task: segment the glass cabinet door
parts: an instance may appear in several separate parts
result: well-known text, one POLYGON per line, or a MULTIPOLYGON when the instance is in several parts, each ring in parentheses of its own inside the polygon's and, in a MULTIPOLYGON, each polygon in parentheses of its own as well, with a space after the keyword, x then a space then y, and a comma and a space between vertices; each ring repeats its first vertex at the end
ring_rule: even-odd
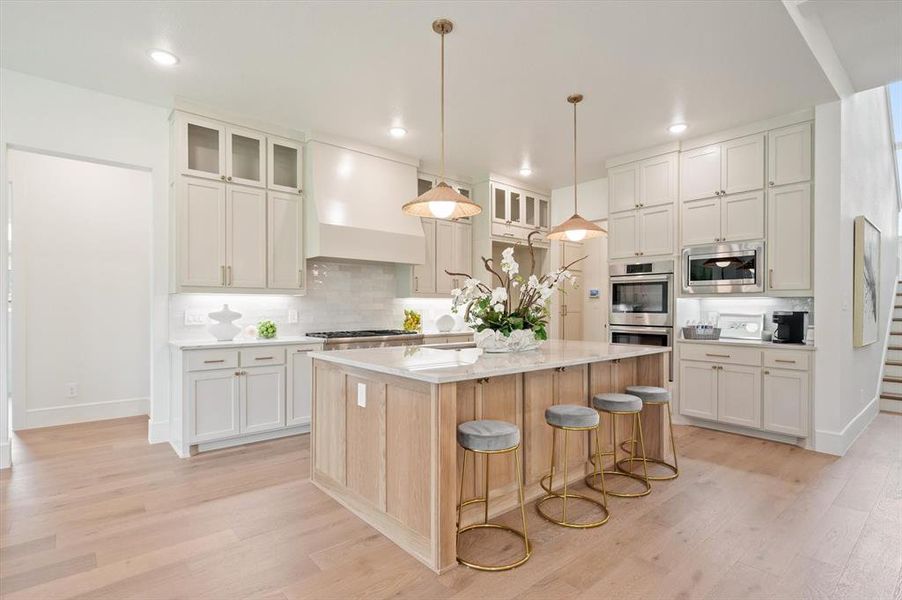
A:
POLYGON ((538 204, 536 198, 526 195, 525 198, 525 224, 532 228, 537 227, 538 223, 538 204))
POLYGON ((509 220, 513 223, 521 223, 523 219, 522 207, 521 205, 522 197, 521 193, 511 190, 509 193, 509 220))
POLYGON ((509 216, 508 194, 506 188, 497 185, 493 185, 493 220, 504 223, 508 222, 509 216))
POLYGON ((268 137, 268 144, 267 159, 268 175, 267 179, 269 189, 277 190, 292 193, 303 193, 303 145, 299 142, 282 138, 268 137))
POLYGON ((264 187, 266 138, 263 134, 250 130, 235 128, 227 128, 227 163, 226 180, 229 182, 260 187, 264 187))
POLYGON ((537 226, 543 229, 547 229, 550 227, 549 220, 549 201, 545 199, 538 199, 538 221, 537 226))
POLYGON ((182 120, 179 153, 181 154, 180 169, 183 174, 213 179, 220 179, 225 180, 225 126, 219 123, 199 118, 187 117, 182 120))

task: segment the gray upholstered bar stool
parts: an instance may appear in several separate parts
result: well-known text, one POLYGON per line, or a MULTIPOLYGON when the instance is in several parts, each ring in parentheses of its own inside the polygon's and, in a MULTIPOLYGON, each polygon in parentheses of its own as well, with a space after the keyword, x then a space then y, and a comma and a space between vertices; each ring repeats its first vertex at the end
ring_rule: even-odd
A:
POLYGON ((508 531, 522 538, 524 546, 523 556, 512 562, 498 565, 486 565, 466 560, 458 554, 457 559, 460 563, 473 568, 486 571, 499 571, 511 569, 525 563, 531 555, 531 549, 527 533, 526 515, 519 452, 521 435, 517 426, 508 422, 495 420, 476 420, 460 423, 457 428, 457 442, 464 450, 461 474, 457 526, 457 545, 459 549, 461 534, 475 529, 494 529, 508 531), (522 522, 522 531, 518 531, 506 525, 488 522, 489 506, 489 455, 511 453, 514 457, 522 522), (484 496, 463 500, 463 489, 468 456, 470 452, 484 455, 484 496), (461 527, 461 519, 462 507, 482 502, 484 506, 484 515, 483 522, 461 527))
POLYGON ((536 509, 541 516, 552 523, 573 528, 589 528, 601 526, 609 520, 603 473, 599 473, 600 458, 599 415, 595 410, 586 406, 563 404, 551 406, 545 410, 546 423, 552 427, 552 443, 550 473, 540 479, 540 484, 547 494, 537 502, 536 509), (594 432, 596 452, 593 477, 601 476, 602 503, 583 495, 568 492, 569 476, 568 470, 569 456, 569 436, 571 431, 582 432, 594 432), (593 521, 575 521, 567 518, 568 500, 578 500, 596 505, 603 513, 603 517, 593 521), (554 492, 555 460, 558 430, 563 430, 563 465, 564 479, 562 492, 554 492), (561 518, 550 515, 545 509, 545 504, 552 499, 561 499, 561 518))
MULTIPOLYGON (((642 491, 636 492, 619 491, 606 489, 607 495, 619 497, 639 497, 647 495, 651 492, 651 485, 648 477, 646 457, 640 414, 643 406, 642 401, 639 397, 630 394, 610 393, 603 393, 594 395, 592 402, 594 408, 601 412, 611 414, 611 420, 612 452, 599 452, 600 457, 611 455, 613 459, 613 470, 605 470, 602 465, 601 472, 605 475, 634 479, 642 484, 642 491), (617 451, 619 447, 616 432, 616 416, 628 416, 632 418, 631 438, 629 442, 630 452, 629 458, 631 462, 638 461, 643 464, 643 475, 618 469, 617 451), (641 456, 636 456, 636 448, 641 452, 641 456)), ((585 480, 587 484, 594 489, 601 491, 590 474, 585 480)))
MULTIPOLYGON (((660 387, 635 385, 626 387, 626 393, 642 398, 643 406, 652 405, 666 405, 671 448, 673 455, 673 465, 663 460, 654 458, 646 458, 646 461, 661 465, 672 472, 665 475, 649 475, 648 478, 653 481, 662 481, 675 479, 679 474, 677 455, 672 427, 671 394, 669 390, 660 387)), ((628 457, 616 463, 619 469, 632 472, 634 463, 628 457), (629 462, 629 468, 623 465, 629 462)), ((624 446, 628 441, 620 446, 628 451, 624 446)))

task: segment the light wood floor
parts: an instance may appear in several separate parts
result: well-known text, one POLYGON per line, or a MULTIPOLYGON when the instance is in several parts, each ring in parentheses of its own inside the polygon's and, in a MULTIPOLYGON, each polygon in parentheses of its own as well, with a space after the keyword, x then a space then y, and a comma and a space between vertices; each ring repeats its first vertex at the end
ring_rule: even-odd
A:
MULTIPOLYGON (((676 481, 657 483, 651 495, 637 500, 611 499, 611 522, 597 530, 573 531, 546 524, 530 507, 529 524, 534 546, 533 559, 517 570, 493 575, 460 567, 438 577, 323 494, 309 482, 308 440, 303 436, 178 459, 166 445, 146 445, 146 420, 135 418, 22 432, 14 441, 14 468, 0 474, 0 595, 4 598, 155 598, 266 599, 380 597, 433 598, 807 598, 902 599, 902 416, 881 413, 843 460, 784 445, 690 427, 677 428, 682 474, 676 481)), ((505 537, 500 547, 483 538, 466 545, 469 552, 515 552, 515 541, 505 537)))

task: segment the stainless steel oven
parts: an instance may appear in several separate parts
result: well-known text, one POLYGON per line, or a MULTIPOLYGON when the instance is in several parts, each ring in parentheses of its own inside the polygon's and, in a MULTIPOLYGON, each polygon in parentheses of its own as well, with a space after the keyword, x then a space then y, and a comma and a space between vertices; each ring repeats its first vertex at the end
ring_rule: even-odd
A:
MULTIPOLYGON (((640 326, 618 325, 610 325, 610 342, 616 344, 625 344, 672 347, 673 337, 673 327, 656 327, 640 326)), ((673 352, 671 352, 669 357, 670 365, 670 380, 673 381, 673 352)))
POLYGON ((674 265, 673 259, 655 262, 622 264, 611 264, 610 269, 610 302, 609 323, 614 325, 673 326, 673 311, 674 283, 673 279, 674 265))
POLYGON ((731 243, 685 248, 682 254, 683 277, 682 288, 684 293, 691 294, 744 293, 762 293, 764 289, 763 277, 764 269, 764 242, 751 242, 747 243, 731 243))

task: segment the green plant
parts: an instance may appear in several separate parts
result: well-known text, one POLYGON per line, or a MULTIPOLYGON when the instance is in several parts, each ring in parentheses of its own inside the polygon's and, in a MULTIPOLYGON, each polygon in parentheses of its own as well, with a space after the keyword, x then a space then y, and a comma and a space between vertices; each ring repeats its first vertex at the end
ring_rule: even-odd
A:
POLYGON ((263 320, 258 323, 257 328, 258 336, 261 338, 268 339, 275 338, 277 330, 276 325, 273 321, 269 320, 263 320))

